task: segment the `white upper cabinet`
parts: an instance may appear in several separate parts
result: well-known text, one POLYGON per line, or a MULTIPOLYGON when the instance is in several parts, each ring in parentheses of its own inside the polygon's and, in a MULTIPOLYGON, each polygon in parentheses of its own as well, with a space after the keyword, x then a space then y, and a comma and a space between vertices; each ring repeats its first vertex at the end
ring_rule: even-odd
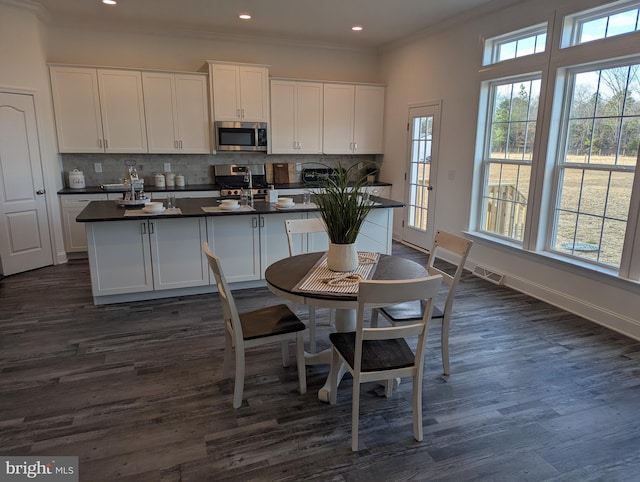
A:
POLYGON ((268 67, 257 65, 222 63, 213 63, 209 62, 209 70, 211 85, 213 109, 213 121, 220 121, 269 122, 269 87, 268 82, 269 74, 268 67))
POLYGON ((116 153, 147 153, 147 145, 141 73, 137 71, 97 69, 101 112, 105 148, 105 152, 116 153))
POLYGON ((383 138, 384 100, 385 90, 384 86, 331 83, 324 83, 324 92, 323 152, 327 154, 376 154, 383 153, 383 138))
POLYGON ((317 154, 322 153, 323 105, 323 83, 283 80, 271 80, 271 121, 270 125, 271 135, 271 152, 275 154, 317 154))
POLYGON ((74 152, 93 153, 99 153, 104 152, 104 145, 97 75, 97 69, 72 67, 50 67, 50 74, 59 152, 64 153, 74 152))
POLYGON ((146 124, 148 144, 148 153, 210 153, 210 145, 209 122, 207 105, 207 76, 200 74, 191 74, 155 72, 142 72, 146 124))
POLYGON ((121 153, 147 153, 147 145, 141 75, 139 71, 102 69, 79 67, 52 66, 50 70, 59 152, 91 153, 96 152, 121 153))

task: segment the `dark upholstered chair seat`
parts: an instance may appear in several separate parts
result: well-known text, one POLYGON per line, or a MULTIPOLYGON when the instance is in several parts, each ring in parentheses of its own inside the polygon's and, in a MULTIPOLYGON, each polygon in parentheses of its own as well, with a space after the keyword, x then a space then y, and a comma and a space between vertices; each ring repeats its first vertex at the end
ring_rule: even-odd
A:
MULTIPOLYGON (((362 364, 361 371, 366 372, 403 368, 412 366, 414 363, 415 356, 404 339, 399 339, 377 340, 363 340, 362 364)), ((332 343, 349 365, 353 368, 355 356, 355 332, 349 332, 345 333, 331 333, 329 336, 332 343)))
MULTIPOLYGON (((393 321, 398 322, 420 319, 424 312, 424 303, 418 300, 410 302, 402 303, 386 307, 380 309, 387 317, 393 321)), ((444 314, 440 309, 434 306, 433 310, 432 319, 443 318, 444 314)))
POLYGON ((290 333, 305 330, 305 326, 286 304, 280 304, 253 311, 239 314, 244 339, 247 340, 271 336, 279 334, 290 333))

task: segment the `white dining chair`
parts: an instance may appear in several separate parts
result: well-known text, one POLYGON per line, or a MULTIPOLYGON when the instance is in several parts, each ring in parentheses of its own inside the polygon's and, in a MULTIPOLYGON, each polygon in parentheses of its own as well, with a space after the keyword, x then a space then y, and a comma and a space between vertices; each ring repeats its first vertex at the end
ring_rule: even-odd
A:
POLYGON ((394 378, 413 377, 413 429, 415 439, 420 442, 423 438, 422 415, 422 384, 424 365, 424 355, 427 338, 428 325, 432 314, 433 298, 437 295, 442 282, 442 276, 438 275, 408 280, 371 281, 362 279, 359 284, 356 332, 333 332, 329 336, 332 346, 332 359, 329 377, 330 387, 330 404, 336 404, 338 380, 342 365, 352 374, 353 380, 352 407, 352 451, 358 451, 358 433, 360 394, 360 385, 372 381, 386 381, 394 378), (425 309, 421 318, 410 323, 387 327, 364 327, 365 311, 398 303, 416 300, 424 302, 425 309), (416 349, 412 350, 406 338, 417 338, 416 349))
MULTIPOLYGON (((473 242, 464 238, 441 230, 437 230, 426 267, 430 275, 440 274, 443 278, 443 283, 448 286, 443 308, 434 307, 432 318, 442 320, 441 341, 441 352, 444 375, 450 375, 449 346, 449 336, 452 310, 457 286, 460 279, 473 242), (453 264, 455 271, 451 274, 435 266, 436 260, 444 260, 448 263, 453 264)), ((418 300, 382 308, 373 312, 371 322, 375 327, 378 322, 378 314, 380 314, 392 324, 408 322, 421 318, 424 307, 418 300)))
MULTIPOLYGON (((293 256, 297 254, 294 246, 298 235, 304 235, 316 233, 326 232, 326 228, 321 218, 312 218, 308 219, 289 219, 285 220, 285 228, 287 236, 289 249, 289 255, 293 256)), ((316 353, 316 316, 315 307, 309 305, 309 353, 316 353)))
POLYGON ((225 347, 223 367, 223 379, 229 378, 232 352, 235 348, 235 374, 233 408, 239 408, 242 402, 245 372, 245 351, 250 348, 270 343, 280 342, 282 350, 282 360, 283 366, 287 367, 289 363, 288 341, 296 341, 296 359, 300 394, 306 393, 306 378, 303 333, 306 327, 286 304, 280 304, 242 313, 238 312, 232 293, 224 276, 219 258, 211 252, 206 242, 202 242, 202 246, 208 260, 210 268, 215 277, 219 296, 222 305, 225 330, 225 347))

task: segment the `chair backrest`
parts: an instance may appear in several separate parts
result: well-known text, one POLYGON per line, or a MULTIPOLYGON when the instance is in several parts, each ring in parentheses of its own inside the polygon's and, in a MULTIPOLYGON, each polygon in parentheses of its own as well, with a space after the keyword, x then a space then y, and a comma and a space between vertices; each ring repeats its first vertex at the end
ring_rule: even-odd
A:
POLYGON ((462 237, 444 231, 438 230, 435 236, 427 265, 428 272, 432 275, 441 275, 445 284, 448 285, 448 291, 443 311, 444 315, 450 314, 454 299, 456 287, 461 276, 470 250, 473 242, 462 237), (437 259, 445 260, 446 262, 453 263, 456 267, 454 274, 452 275, 433 265, 437 259))
POLYGON ((242 343, 243 337, 242 328, 234 299, 223 272, 220 260, 209 248, 206 240, 202 245, 203 250, 207 257, 210 268, 215 277, 218 292, 222 306, 224 320, 231 332, 235 335, 236 343, 242 343))
POLYGON ((421 278, 401 280, 360 280, 358 291, 358 304, 354 369, 359 371, 361 367, 362 347, 362 340, 378 340, 413 337, 418 336, 417 349, 415 353, 415 360, 419 362, 424 359, 424 354, 428 324, 431 318, 433 309, 433 300, 437 295, 442 283, 442 275, 435 275, 421 278), (392 326, 376 327, 364 327, 365 312, 368 310, 417 300, 425 303, 425 308, 422 318, 414 321, 409 324, 400 324, 392 326))
POLYGON ((287 236, 289 248, 289 255, 294 257, 295 253, 293 235, 314 233, 323 232, 327 232, 324 223, 321 218, 311 218, 309 219, 289 219, 285 220, 285 228, 287 236))

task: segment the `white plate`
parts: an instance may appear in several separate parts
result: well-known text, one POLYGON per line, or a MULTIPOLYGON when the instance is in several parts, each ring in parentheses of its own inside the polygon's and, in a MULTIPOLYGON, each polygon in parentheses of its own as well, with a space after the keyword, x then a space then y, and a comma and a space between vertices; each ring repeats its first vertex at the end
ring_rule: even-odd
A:
POLYGON ((149 209, 145 207, 142 208, 142 211, 146 213, 151 214, 160 213, 166 210, 167 209, 163 206, 162 208, 158 209, 149 209))
POLYGON ((233 206, 227 206, 219 205, 220 209, 225 210, 235 210, 240 208, 240 204, 233 206))

